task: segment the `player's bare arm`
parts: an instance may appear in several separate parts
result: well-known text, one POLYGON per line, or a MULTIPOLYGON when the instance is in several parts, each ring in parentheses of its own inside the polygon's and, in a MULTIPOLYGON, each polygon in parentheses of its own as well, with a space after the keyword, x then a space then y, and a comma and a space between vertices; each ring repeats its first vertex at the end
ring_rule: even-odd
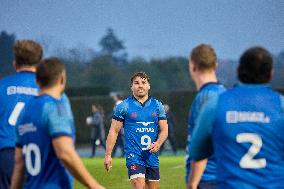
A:
POLYGON ((123 123, 114 119, 112 119, 112 121, 108 136, 107 135, 106 146, 106 150, 104 162, 105 169, 108 171, 111 169, 112 165, 112 157, 111 155, 119 133, 123 126, 123 123))
POLYGON ((191 160, 191 166, 189 179, 187 183, 187 189, 197 189, 197 187, 200 181, 206 166, 207 162, 208 159, 202 159, 204 160, 196 161, 191 160))
POLYGON ((54 147, 57 157, 64 163, 65 167, 69 170, 71 174, 83 184, 89 188, 92 189, 103 189, 104 187, 99 184, 90 174, 85 167, 79 156, 76 151, 73 144, 72 138, 67 136, 62 136, 56 138, 52 140, 53 147, 54 147))
POLYGON ((150 151, 151 153, 155 153, 159 151, 161 145, 164 143, 168 136, 168 127, 167 120, 159 120, 159 135, 157 140, 151 144, 150 151))
POLYGON ((17 147, 15 150, 15 162, 11 184, 11 189, 14 189, 23 188, 24 178, 24 162, 22 153, 22 149, 17 147))

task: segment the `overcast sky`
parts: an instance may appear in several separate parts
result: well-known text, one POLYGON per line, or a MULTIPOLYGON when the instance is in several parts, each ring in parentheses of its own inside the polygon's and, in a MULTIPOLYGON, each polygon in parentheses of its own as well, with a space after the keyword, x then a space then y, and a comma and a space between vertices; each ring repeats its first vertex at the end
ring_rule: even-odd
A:
POLYGON ((275 54, 284 50, 284 0, 278 0, 206 0, 201 1, 183 0, 94 0, 82 0, 78 1, 64 0, 0 0, 0 31, 4 30, 10 33, 14 33, 18 39, 28 38, 47 41, 52 47, 60 45, 68 47, 87 46, 97 51, 100 49, 98 43, 108 27, 113 28, 118 37, 123 40, 130 56, 141 56, 146 58, 178 55, 187 56, 191 49, 200 43, 210 43, 216 50, 220 59, 237 59, 246 48, 256 45, 262 45, 275 54))

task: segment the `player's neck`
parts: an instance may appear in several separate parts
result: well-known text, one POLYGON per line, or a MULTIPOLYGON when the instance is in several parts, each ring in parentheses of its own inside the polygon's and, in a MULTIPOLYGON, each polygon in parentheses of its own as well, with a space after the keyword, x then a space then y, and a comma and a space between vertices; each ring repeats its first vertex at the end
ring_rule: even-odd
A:
POLYGON ((139 97, 134 95, 135 99, 141 103, 142 104, 148 100, 149 96, 150 95, 146 95, 142 97, 139 97))
POLYGON ((36 68, 34 67, 22 67, 17 69, 16 68, 16 72, 22 72, 26 71, 31 72, 36 72, 36 68))
POLYGON ((212 82, 216 82, 218 81, 215 73, 203 73, 205 74, 201 74, 197 77, 195 82, 197 91, 199 91, 201 87, 207 83, 212 82))
POLYGON ((47 94, 48 95, 56 99, 60 99, 61 95, 61 91, 56 85, 55 87, 43 88, 40 89, 39 95, 47 94))
POLYGON ((15 62, 13 65, 15 70, 17 71, 15 72, 24 72, 22 71, 36 72, 36 67, 35 66, 21 65, 17 65, 15 62))

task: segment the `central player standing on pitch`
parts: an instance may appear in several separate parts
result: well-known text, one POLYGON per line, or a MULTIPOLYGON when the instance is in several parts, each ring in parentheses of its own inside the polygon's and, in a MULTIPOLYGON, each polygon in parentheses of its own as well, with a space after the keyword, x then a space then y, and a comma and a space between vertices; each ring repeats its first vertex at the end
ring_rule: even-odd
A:
POLYGON ((150 80, 146 73, 142 72, 136 72, 131 78, 131 88, 133 95, 126 99, 116 107, 107 139, 106 144, 106 151, 104 163, 106 170, 109 171, 112 166, 112 160, 111 156, 119 131, 124 127, 125 137, 125 145, 126 165, 128 169, 128 174, 134 189, 141 189, 147 187, 151 189, 159 188, 159 179, 160 181, 159 168, 158 152, 168 135, 168 126, 165 111, 162 103, 152 97, 149 96, 150 84, 150 80))

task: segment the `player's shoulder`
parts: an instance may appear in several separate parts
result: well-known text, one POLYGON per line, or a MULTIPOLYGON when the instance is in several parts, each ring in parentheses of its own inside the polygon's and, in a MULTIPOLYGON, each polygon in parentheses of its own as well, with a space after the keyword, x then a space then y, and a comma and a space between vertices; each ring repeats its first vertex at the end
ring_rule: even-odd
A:
POLYGON ((130 96, 126 98, 127 99, 122 100, 122 102, 117 105, 116 104, 116 109, 123 110, 121 109, 126 110, 127 110, 131 101, 133 101, 133 98, 130 96))
POLYGON ((217 82, 210 82, 205 84, 204 84, 199 91, 199 93, 221 93, 226 91, 226 88, 221 83, 217 82))
POLYGON ((14 74, 13 74, 3 77, 0 81, 0 85, 2 85, 0 86, 5 85, 11 82, 12 81, 17 81, 18 74, 16 73, 14 74))
POLYGON ((39 96, 39 100, 40 102, 43 106, 45 111, 51 112, 57 109, 59 104, 62 103, 61 100, 62 99, 56 99, 48 95, 41 95, 43 96, 39 96))
POLYGON ((196 102, 202 102, 202 103, 208 99, 213 98, 215 98, 219 96, 228 90, 221 84, 216 82, 211 82, 202 86, 201 88, 198 92, 195 99, 196 102))
POLYGON ((161 101, 151 96, 149 97, 151 101, 152 101, 157 105, 159 106, 163 104, 161 101))

